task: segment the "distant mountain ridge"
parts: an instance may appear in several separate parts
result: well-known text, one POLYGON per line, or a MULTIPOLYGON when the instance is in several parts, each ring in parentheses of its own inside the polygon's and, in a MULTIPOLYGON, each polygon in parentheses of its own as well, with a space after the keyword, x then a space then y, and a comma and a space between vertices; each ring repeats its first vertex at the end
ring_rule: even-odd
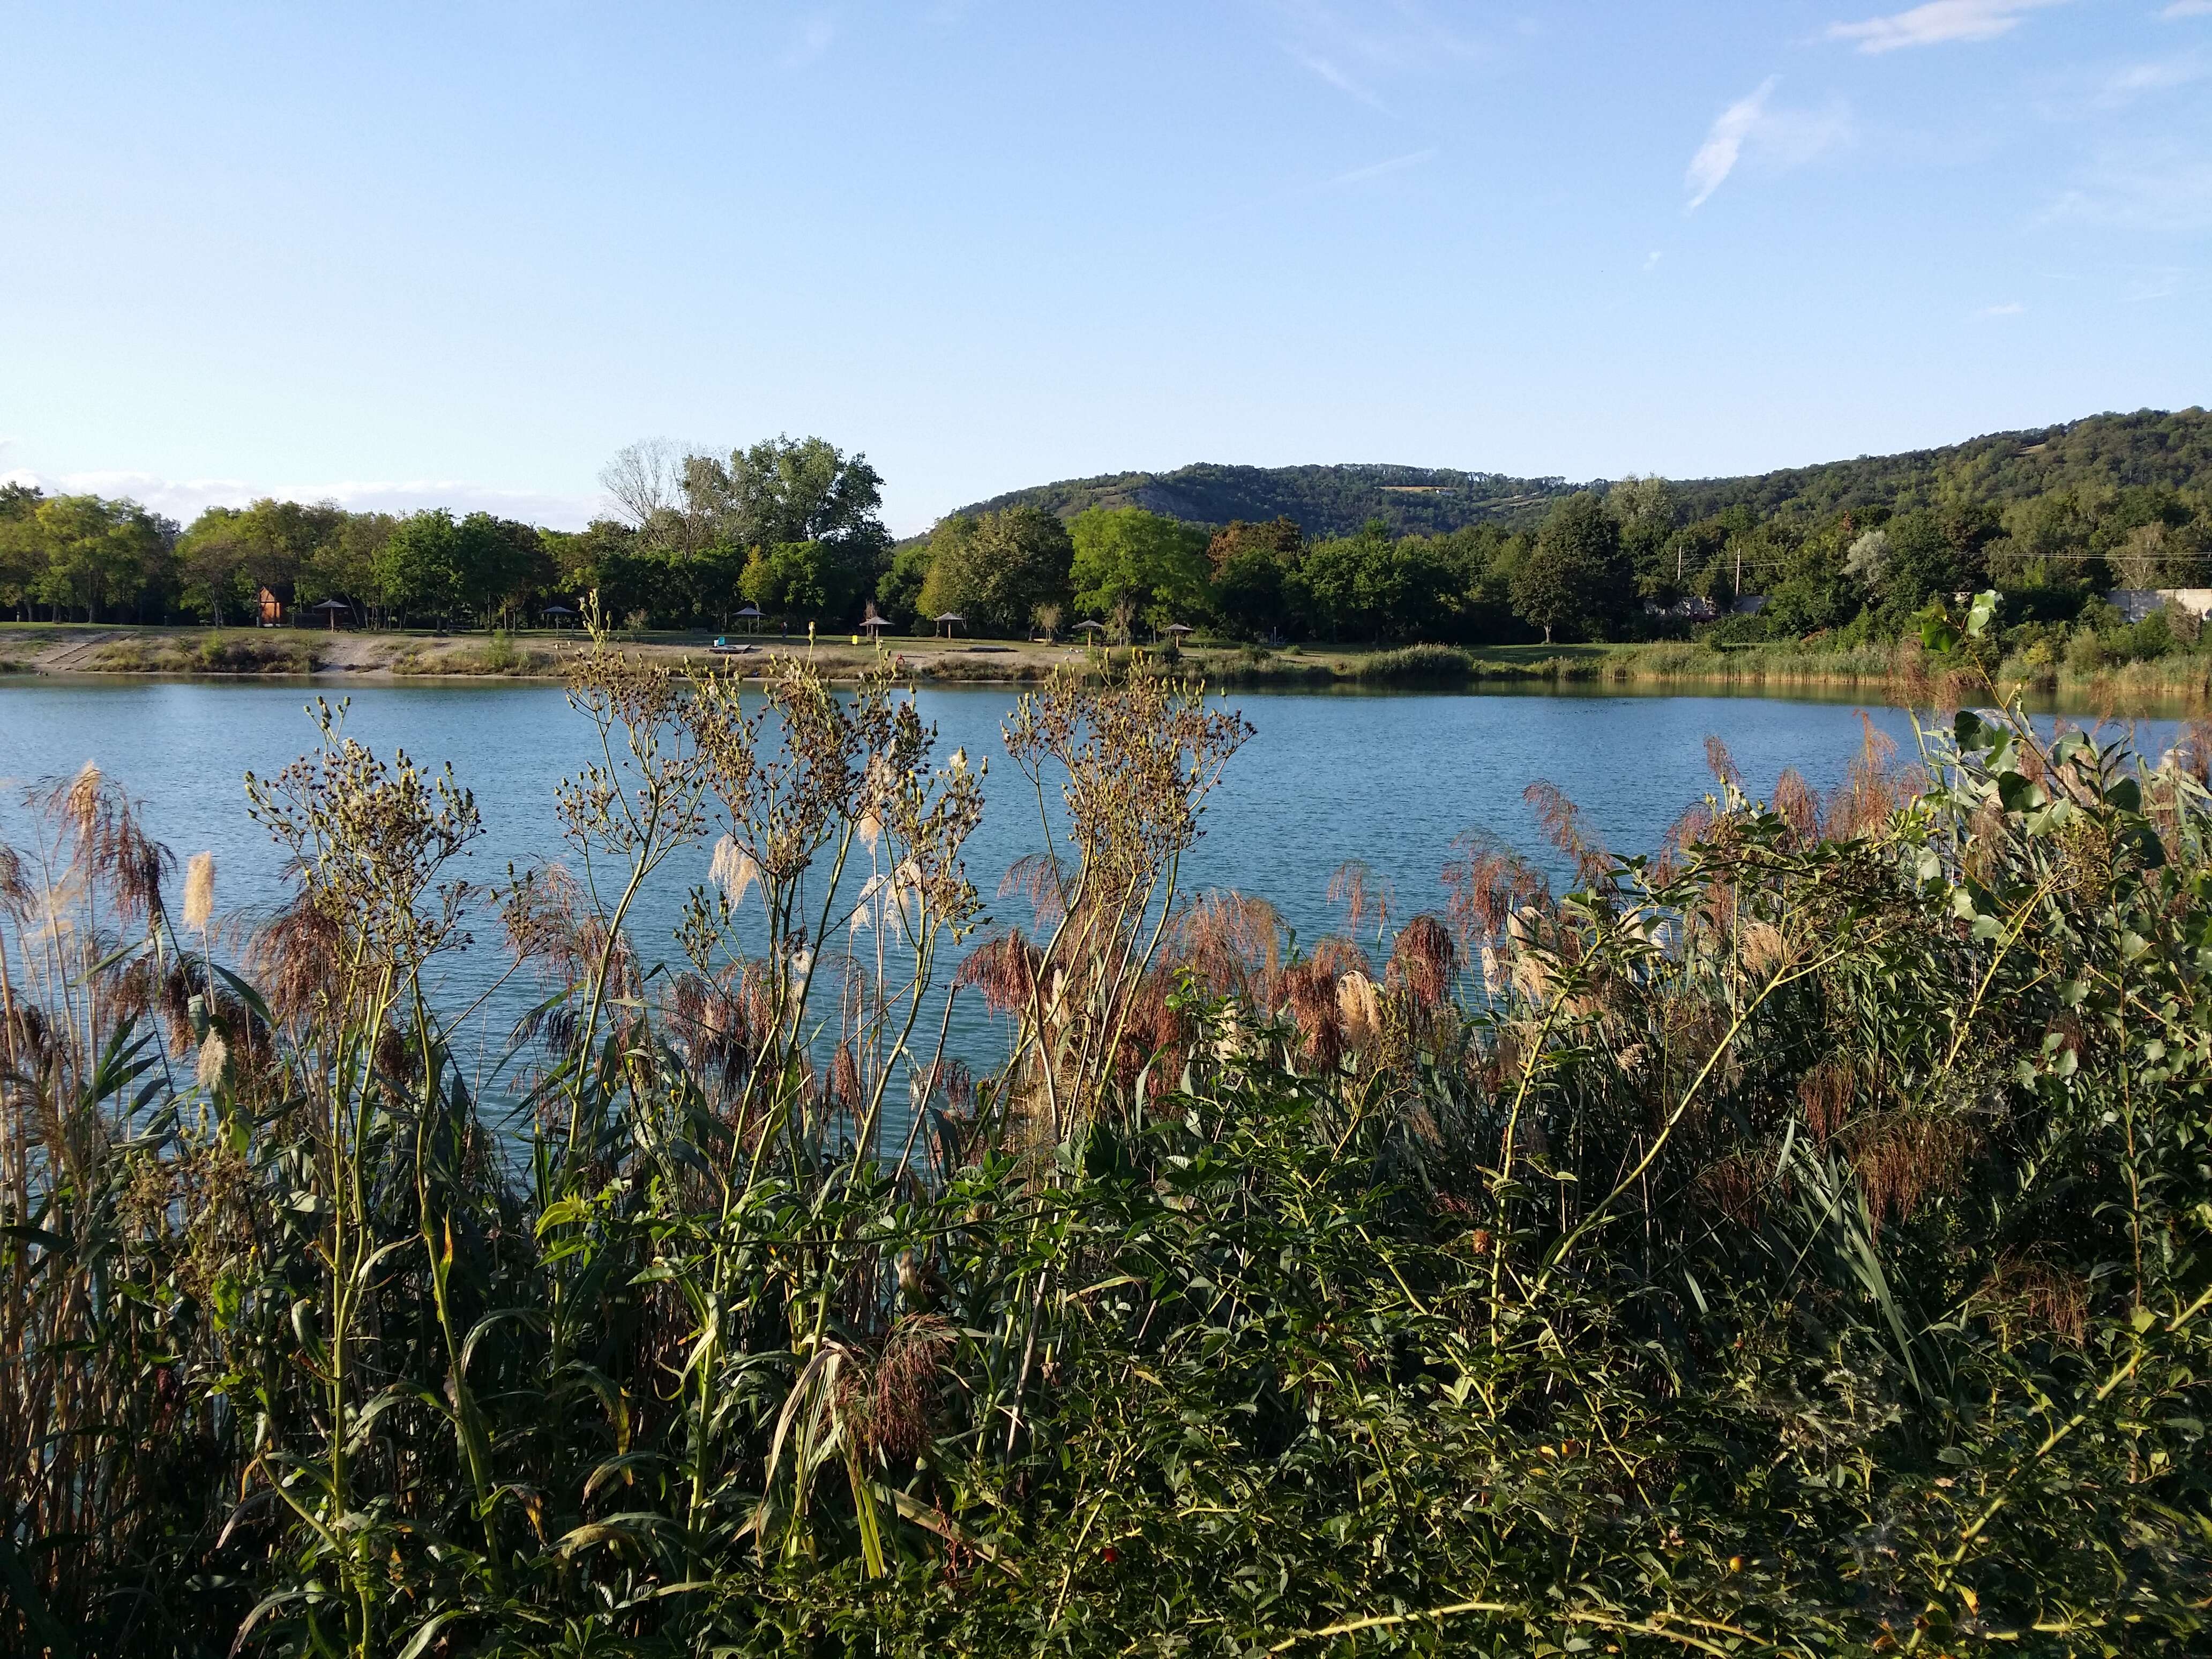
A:
MULTIPOLYGON (((1864 503, 1906 505, 1941 489, 1961 489, 1987 500, 2010 501, 2064 487, 2212 488, 2212 415, 2194 406, 2182 410, 2097 415, 2057 426, 1986 434, 1949 446, 1729 477, 1672 480, 1680 509, 1694 520, 1741 504, 1765 515, 1794 510, 1817 515, 1864 503)), ((1032 505, 1066 518, 1093 506, 1138 507, 1206 526, 1290 516, 1311 538, 1351 534, 1370 518, 1382 518, 1395 533, 1441 534, 1482 521, 1520 523, 1538 519, 1554 499, 1589 486, 1559 477, 1516 477, 1497 473, 1382 464, 1310 465, 1273 468, 1200 462, 1165 472, 1132 471, 1057 482, 1007 492, 958 510, 965 514, 1032 505)))

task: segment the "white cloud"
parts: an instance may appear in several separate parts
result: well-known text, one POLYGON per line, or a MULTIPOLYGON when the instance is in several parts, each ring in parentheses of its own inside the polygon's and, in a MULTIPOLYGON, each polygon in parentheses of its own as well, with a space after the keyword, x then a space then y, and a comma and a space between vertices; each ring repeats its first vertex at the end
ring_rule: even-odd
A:
POLYGON ((1852 141, 1853 131, 1849 110, 1838 102, 1820 111, 1773 106, 1770 100, 1780 77, 1771 76, 1758 89, 1729 106, 1715 121, 1686 171, 1685 185, 1692 193, 1686 210, 1694 210, 1713 194, 1742 161, 1771 174, 1800 166, 1852 141))
POLYGON ((240 506, 266 496, 307 502, 333 501, 350 510, 402 513, 442 506, 459 514, 481 511, 562 529, 580 528, 602 512, 599 495, 503 489, 459 481, 347 481, 325 483, 258 484, 235 478, 169 479, 155 474, 123 471, 87 471, 46 473, 20 468, 0 473, 0 483, 30 483, 52 494, 88 494, 132 499, 155 512, 187 524, 208 506, 240 506))
POLYGON ((1643 265, 1643 270, 1647 273, 1656 269, 1664 257, 1662 252, 1655 250, 1649 253, 1643 265))
POLYGON ((2058 3, 2063 0, 1929 0, 1926 3, 1887 16, 1832 25, 1826 33, 1830 39, 1856 42, 1862 52, 1878 53, 1902 48, 1959 42, 1977 42, 1996 39, 2014 29, 2026 12, 2058 3))
POLYGON ((1331 86, 1378 110, 1386 108, 1376 83, 1431 72, 1439 66, 1471 62, 1487 55, 1484 46, 1451 24, 1431 16, 1425 0, 1398 0, 1387 9, 1348 13, 1322 0, 1258 0, 1258 9, 1269 17, 1283 52, 1295 62, 1331 86))
POLYGON ((2009 301, 1983 307, 1976 315, 1986 319, 1999 319, 2014 317, 2025 314, 2028 308, 2025 304, 2018 301, 2009 301))
POLYGON ((1693 210, 1709 198, 1735 167, 1746 137, 1760 119, 1767 100, 1778 82, 1778 77, 1770 76, 1758 89, 1725 109, 1712 125, 1705 141, 1690 162, 1685 181, 1693 193, 1687 208, 1693 210))
POLYGON ((2166 146, 2146 150, 2113 151, 2076 174, 2076 183, 2057 199, 2044 216, 2046 221, 2085 223, 2115 228, 2186 234, 2212 229, 2212 159, 2166 146))
POLYGON ((1293 46, 1283 48, 1292 59, 1325 82, 1371 107, 1381 110, 1385 107, 1373 91, 1343 71, 1332 59, 1293 46))
POLYGON ((2212 0, 2173 0, 2157 15, 2164 21, 2175 21, 2191 16, 2212 15, 2212 0))
POLYGON ((1439 152, 1432 147, 1347 171, 1325 181, 1325 187, 1351 185, 1372 179, 1422 165, 1435 158, 1439 152))
POLYGON ((2191 52, 2172 58, 2130 65, 2108 76, 2095 100, 2100 106, 2108 107, 2124 105, 2143 94, 2168 90, 2191 83, 2205 76, 2208 66, 2204 57, 2191 52))

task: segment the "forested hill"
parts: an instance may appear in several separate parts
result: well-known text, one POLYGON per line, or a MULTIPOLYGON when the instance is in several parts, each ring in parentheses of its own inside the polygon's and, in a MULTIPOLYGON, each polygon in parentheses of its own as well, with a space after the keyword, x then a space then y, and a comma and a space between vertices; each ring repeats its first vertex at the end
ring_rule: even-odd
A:
POLYGON ((1679 481, 1674 493, 1692 517, 1705 516, 1742 504, 1763 517, 1794 512, 1817 517, 1859 505, 1884 505, 1903 511, 1948 494, 2004 504, 2063 489, 2095 489, 2141 486, 2183 490, 2212 485, 2212 414, 2194 406, 2179 411, 2100 415, 2045 428, 1988 434, 1947 447, 1789 469, 1747 477, 1679 481))
MULTIPOLYGON (((2045 428, 1987 434, 1951 446, 1736 477, 1675 481, 1675 496, 1692 518, 1707 517, 1741 504, 1761 516, 1821 515, 1860 504, 1905 508, 1953 492, 2002 503, 2064 489, 2151 485, 2177 489, 2212 485, 2212 415, 2195 407, 2172 413, 2105 414, 2045 428)), ((1490 520, 1519 525, 1539 519, 1553 500, 1581 487, 1558 477, 1530 478, 1392 465, 1320 465, 1267 468, 1200 463, 1163 473, 1129 472, 1065 481, 1012 491, 960 510, 969 514, 1019 506, 1042 507, 1064 519, 1092 506, 1138 507, 1207 526, 1288 516, 1315 538, 1352 534, 1370 519, 1381 518, 1397 533, 1439 533, 1490 520)))
POLYGON ((960 510, 971 514, 1021 506, 1042 507, 1065 519, 1091 507, 1139 507, 1188 522, 1219 526, 1237 520, 1257 523, 1287 515, 1313 538, 1355 533, 1370 519, 1382 518, 1400 533, 1443 533, 1486 521, 1514 521, 1540 514, 1553 497, 1571 493, 1576 487, 1561 478, 1522 479, 1492 474, 1382 464, 1261 467, 1200 463, 1164 473, 1130 472, 1054 483, 1007 493, 960 510))

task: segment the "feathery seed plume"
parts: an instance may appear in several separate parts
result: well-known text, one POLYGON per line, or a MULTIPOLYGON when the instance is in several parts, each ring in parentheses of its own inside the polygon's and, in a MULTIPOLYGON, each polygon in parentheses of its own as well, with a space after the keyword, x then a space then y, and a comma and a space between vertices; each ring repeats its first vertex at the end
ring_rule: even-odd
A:
POLYGON ((758 879, 760 872, 757 862, 738 845, 734 838, 726 834, 716 842, 710 867, 710 878, 720 886, 732 907, 740 904, 750 886, 758 879))
POLYGON ((188 861, 184 895, 183 921, 186 927, 204 929, 211 919, 215 879, 215 861, 211 850, 193 854, 188 861))
POLYGON ((219 1087, 228 1062, 228 1047, 220 1031, 210 1028, 200 1046, 196 1069, 196 1079, 200 1087, 211 1093, 219 1087))
POLYGON ((96 816, 104 779, 94 760, 88 759, 71 783, 65 799, 65 810, 82 832, 88 830, 96 816))

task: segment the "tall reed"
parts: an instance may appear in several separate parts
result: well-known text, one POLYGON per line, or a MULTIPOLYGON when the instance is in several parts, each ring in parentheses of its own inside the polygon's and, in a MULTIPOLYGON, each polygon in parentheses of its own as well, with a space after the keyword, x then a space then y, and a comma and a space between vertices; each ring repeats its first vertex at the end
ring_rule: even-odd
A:
POLYGON ((1717 1653, 2191 1651, 2204 1638, 2208 1262, 2205 772, 2197 737, 2154 763, 1993 709, 1962 714, 1908 765, 1873 741, 1826 799, 1790 778, 1763 802, 1716 744, 1713 787, 1652 859, 1609 854, 1556 790, 1535 798, 1576 878, 1560 894, 1512 851, 1472 835, 1452 848, 1433 910, 1344 871, 1345 931, 1300 945, 1256 896, 1177 892, 1209 790, 1248 728, 1161 676, 1048 684, 1006 729, 1044 843, 1006 889, 1030 913, 990 935, 963 860, 986 779, 883 679, 834 696, 804 659, 777 663, 760 692, 632 660, 599 637, 570 683, 595 757, 562 787, 563 859, 478 889, 464 876, 477 814, 458 780, 365 750, 321 708, 316 751, 248 796, 291 856, 291 900, 240 943, 196 860, 172 925, 169 860, 95 772, 37 795, 38 839, 0 859, 4 1255, 5 1639, 26 1652, 395 1654, 1423 1650, 1717 1653), (453 1062, 431 974, 492 913, 538 996, 489 1105, 453 1062), (1006 1064, 977 1080, 945 1054, 955 999, 974 994, 1006 1017, 1006 1064), (638 894, 711 846, 667 965, 635 929, 638 894))

